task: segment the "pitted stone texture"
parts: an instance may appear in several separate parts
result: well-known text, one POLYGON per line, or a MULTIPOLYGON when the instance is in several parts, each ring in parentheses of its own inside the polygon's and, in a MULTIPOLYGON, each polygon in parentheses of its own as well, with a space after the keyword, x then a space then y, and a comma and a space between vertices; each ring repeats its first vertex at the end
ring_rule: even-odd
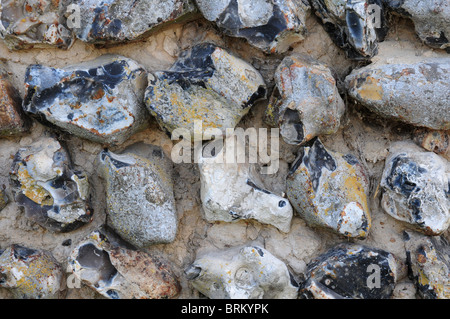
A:
POLYGON ((435 237, 426 236, 413 232, 404 232, 405 244, 408 265, 411 270, 411 276, 417 288, 418 294, 424 299, 450 299, 450 246, 444 237, 434 236, 435 237))
POLYGON ((122 43, 143 38, 159 27, 170 22, 175 22, 187 17, 186 15, 195 13, 196 9, 191 0, 166 0, 162 2, 158 0, 139 0, 135 1, 119 0, 108 0, 100 2, 96 0, 72 0, 68 3, 79 6, 80 10, 80 27, 74 28, 74 33, 79 39, 88 43, 101 44, 109 44, 122 43))
POLYGON ((175 239, 178 223, 173 190, 172 175, 173 163, 166 156, 161 148, 153 145, 138 143, 129 147, 118 155, 107 150, 100 152, 100 161, 101 173, 106 182, 107 209, 109 220, 109 224, 123 239, 140 248, 154 244, 171 242, 175 239))
POLYGON ((387 6, 394 12, 406 18, 410 18, 414 22, 415 30, 421 40, 427 45, 434 48, 443 49, 450 53, 450 45, 449 41, 450 35, 450 6, 448 2, 444 0, 436 1, 406 0, 384 0, 387 6))
POLYGON ((354 0, 350 1, 344 0, 333 0, 329 1, 323 0, 315 0, 311 2, 315 10, 315 14, 321 19, 325 29, 329 34, 336 45, 344 50, 348 58, 356 60, 363 60, 370 59, 378 53, 378 40, 382 41, 387 33, 387 28, 385 18, 384 7, 381 0, 354 0))
POLYGON ((235 37, 245 38, 250 44, 262 50, 267 53, 282 53, 288 50, 292 44, 302 41, 305 37, 307 33, 305 20, 310 8, 308 1, 302 0, 297 1, 289 0, 202 0, 196 0, 199 9, 207 20, 215 22, 220 29, 227 35, 235 37))
POLYGON ((444 157, 445 158, 450 161, 450 130, 432 130, 424 128, 417 128, 413 133, 413 138, 416 143, 425 149, 433 152, 444 157))
POLYGON ((383 192, 381 204, 385 212, 398 220, 405 222, 409 226, 428 235, 436 236, 446 231, 450 224, 450 200, 449 196, 450 190, 450 165, 448 161, 432 152, 425 151, 412 143, 404 142, 398 142, 391 145, 390 153, 387 158, 380 185, 383 192))
POLYGON ((27 248, 20 245, 11 245, 4 250, 0 250, 0 287, 8 288, 15 299, 57 299, 61 297, 60 293, 62 289, 63 270, 50 253, 46 251, 27 248))
POLYGON ((209 253, 197 258, 185 271, 187 277, 195 288, 210 299, 297 299, 298 285, 293 278, 285 264, 266 250, 257 246, 245 246, 243 247, 236 247, 216 252, 209 253))
POLYGON ((9 200, 4 190, 0 188, 0 211, 6 207, 9 201, 9 200))
POLYGON ((287 178, 287 195, 294 208, 298 213, 310 226, 326 228, 350 238, 366 238, 372 224, 367 201, 367 196, 369 188, 369 180, 365 169, 355 156, 348 154, 342 154, 327 150, 318 138, 312 144, 299 150, 299 155, 293 164, 287 178))
POLYGON ((146 85, 146 72, 144 68, 131 59, 116 55, 103 55, 97 59, 61 69, 52 68, 40 65, 32 65, 27 68, 25 81, 26 89, 26 96, 23 103, 24 110, 45 124, 49 123, 76 136, 100 143, 110 145, 120 144, 146 124, 147 118, 147 113, 143 104, 143 98, 146 85))
POLYGON ((256 101, 266 97, 266 87, 263 79, 256 69, 243 60, 232 55, 225 50, 210 43, 201 43, 181 53, 176 63, 168 70, 149 73, 148 78, 149 85, 146 91, 145 102, 149 111, 166 131, 171 132, 178 128, 181 133, 186 132, 194 136, 194 121, 201 121, 202 129, 213 128, 219 128, 225 136, 226 129, 235 127, 256 101))
MULTIPOLYGON (((210 153, 205 149, 212 149, 212 146, 217 145, 213 157, 208 154, 201 154, 198 159, 201 184, 201 198, 205 219, 210 222, 219 221, 231 222, 249 219, 253 219, 264 224, 270 224, 285 233, 289 232, 293 215, 293 209, 288 200, 265 189, 264 185, 259 174, 256 170, 256 164, 249 163, 249 159, 242 163, 237 161, 227 162, 226 157, 227 145, 233 142, 236 137, 232 136, 221 142, 219 147, 217 139, 204 147, 205 153, 210 153)), ((245 154, 246 144, 238 140, 233 149, 238 154, 245 154)))
POLYGON ((7 73, 0 65, 0 137, 5 136, 21 135, 29 130, 31 124, 28 118, 25 116, 21 106, 22 104, 22 100, 17 90, 12 86, 7 73))
POLYGON ((18 205, 24 208, 26 217, 32 220, 48 230, 56 232, 66 232, 74 230, 91 221, 93 212, 89 202, 89 185, 86 173, 73 169, 68 151, 57 140, 49 137, 43 137, 31 146, 19 149, 14 158, 10 174, 10 183, 13 194, 18 205))
POLYGON ((450 58, 426 58, 419 62, 388 64, 374 64, 353 71, 345 80, 349 95, 370 110, 384 117, 399 120, 413 125, 426 127, 438 130, 450 130, 450 58))
POLYGON ((74 249, 69 258, 69 266, 75 277, 82 282, 105 297, 112 299, 159 299, 174 298, 179 294, 181 287, 170 266, 165 260, 142 251, 136 250, 117 236, 112 230, 103 226, 97 230, 93 232, 74 249))
POLYGON ((0 23, 0 34, 9 48, 15 50, 48 47, 56 47, 66 49, 71 46, 74 37, 70 28, 68 27, 65 15, 66 11, 65 0, 58 1, 50 0, 2 0, 0 4, 0 12, 1 16, 0 23))
POLYGON ((345 110, 345 105, 337 89, 335 80, 329 68, 325 65, 307 56, 298 54, 293 54, 283 59, 275 74, 276 87, 271 97, 269 105, 266 111, 266 122, 271 125, 279 127, 281 135, 286 143, 302 145, 316 136, 335 133, 340 125, 340 120, 345 110))
POLYGON ((392 295, 397 280, 399 276, 398 266, 400 265, 395 256, 388 252, 380 249, 354 244, 339 244, 313 260, 307 266, 306 280, 300 284, 300 297, 308 299, 389 299, 392 295))

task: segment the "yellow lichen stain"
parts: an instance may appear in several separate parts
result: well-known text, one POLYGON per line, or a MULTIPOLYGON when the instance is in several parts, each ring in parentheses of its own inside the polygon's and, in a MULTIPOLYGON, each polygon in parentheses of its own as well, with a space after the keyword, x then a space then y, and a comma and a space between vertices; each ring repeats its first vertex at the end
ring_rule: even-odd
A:
POLYGON ((369 75, 366 79, 365 83, 359 88, 357 90, 358 93, 361 98, 369 100, 378 100, 376 101, 382 100, 383 96, 383 90, 382 88, 379 84, 378 86, 379 80, 376 79, 370 76, 369 75))
POLYGON ((20 165, 17 174, 19 182, 20 182, 22 191, 25 196, 34 202, 40 205, 53 205, 53 199, 48 191, 47 191, 42 187, 38 185, 36 181, 32 178, 26 168, 21 163, 20 165))

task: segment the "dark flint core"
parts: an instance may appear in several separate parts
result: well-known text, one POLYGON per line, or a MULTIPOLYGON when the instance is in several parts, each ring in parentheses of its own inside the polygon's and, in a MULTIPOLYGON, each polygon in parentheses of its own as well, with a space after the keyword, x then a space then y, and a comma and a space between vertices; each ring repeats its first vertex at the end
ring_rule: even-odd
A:
POLYGON ((27 260, 29 256, 36 254, 37 252, 37 250, 32 249, 19 245, 13 245, 12 248, 14 257, 17 259, 23 260, 27 260))
POLYGON ((417 191, 417 185, 411 181, 411 177, 415 177, 413 178, 418 180, 424 171, 424 169, 417 166, 417 164, 413 162, 408 158, 402 155, 400 155, 395 157, 392 161, 392 167, 388 177, 386 178, 386 182, 388 186, 391 190, 399 192, 408 199, 413 191, 417 191))
POLYGON ((303 162, 308 171, 310 175, 313 189, 317 191, 319 185, 320 179, 322 173, 322 169, 325 168, 332 171, 336 170, 337 166, 336 162, 329 153, 328 153, 319 139, 316 139, 310 149, 309 153, 303 157, 303 162))
POLYGON ((81 266, 85 268, 98 270, 100 273, 100 279, 106 282, 110 282, 117 273, 117 269, 113 266, 111 262, 108 254, 106 251, 98 249, 92 244, 86 244, 79 248, 77 259, 76 259, 81 266))
POLYGON ((111 157, 108 150, 103 150, 100 155, 101 160, 104 161, 105 161, 106 157, 108 157, 111 163, 115 168, 119 169, 121 168, 130 166, 130 164, 123 162, 121 162, 111 157))
POLYGON ((247 179, 246 183, 254 189, 258 191, 260 191, 266 194, 272 194, 271 192, 261 188, 262 187, 258 187, 255 183, 254 184, 251 180, 247 179))
POLYGON ((295 140, 291 141, 298 144, 302 142, 303 142, 304 138, 303 125, 298 111, 293 110, 289 108, 287 108, 284 113, 283 116, 281 125, 290 125, 294 127, 296 132, 297 132, 297 136, 295 140))
POLYGON ((197 85, 206 88, 205 82, 212 77, 215 71, 214 63, 211 56, 217 47, 210 43, 203 43, 198 45, 197 45, 190 49, 181 53, 178 59, 169 71, 162 72, 160 76, 160 80, 167 80, 169 85, 170 84, 176 83, 181 86, 184 90, 188 89, 192 85, 197 85))

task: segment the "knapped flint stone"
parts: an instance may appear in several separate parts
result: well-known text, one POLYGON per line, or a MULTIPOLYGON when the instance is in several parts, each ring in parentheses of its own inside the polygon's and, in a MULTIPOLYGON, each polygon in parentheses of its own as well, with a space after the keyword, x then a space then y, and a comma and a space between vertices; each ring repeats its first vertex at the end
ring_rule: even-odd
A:
POLYGON ((369 188, 369 180, 365 169, 355 156, 348 154, 342 154, 327 150, 317 137, 312 144, 299 150, 299 155, 293 164, 287 178, 287 197, 298 214, 312 227, 321 227, 350 238, 366 238, 371 226, 371 219, 369 211, 367 195, 369 188))
POLYGON ((250 44, 262 50, 267 53, 282 53, 288 50, 291 45, 304 39, 307 33, 306 26, 306 17, 310 9, 309 1, 301 0, 298 1, 288 0, 196 0, 199 9, 207 20, 215 22, 218 27, 227 35, 235 37, 245 38, 250 44))
POLYGON ((93 232, 85 239, 79 243, 70 255, 68 263, 75 278, 107 298, 114 299, 159 299, 174 298, 179 294, 181 287, 169 263, 161 258, 145 252, 137 250, 132 246, 124 241, 107 226, 103 226, 93 232))
POLYGON ((129 137, 145 125, 147 118, 147 113, 143 104, 143 100, 146 83, 146 72, 143 67, 131 59, 117 55, 103 55, 94 60, 60 69, 53 68, 40 65, 32 65, 27 68, 25 81, 26 93, 23 103, 24 110, 45 124, 50 124, 79 137, 107 145, 121 144, 129 137))
POLYGON ((336 45, 344 50, 349 59, 360 60, 366 60, 371 58, 378 53, 378 41, 382 41, 387 33, 385 10, 381 0, 315 0, 311 2, 316 14, 321 20, 326 30, 336 45))
POLYGON ((160 147, 139 143, 129 147, 119 154, 106 150, 100 152, 100 163, 101 173, 106 182, 107 211, 110 225, 125 240, 138 247, 145 247, 152 244, 169 243, 175 239, 178 222, 173 191, 172 174, 173 164, 160 147))
POLYGON ((213 44, 203 43, 194 46, 190 49, 181 53, 176 63, 168 70, 149 73, 148 78, 148 85, 145 96, 145 102, 148 109, 158 122, 162 128, 169 132, 173 132, 176 128, 185 130, 193 136, 194 132, 194 124, 195 120, 202 121, 202 129, 215 128, 222 130, 224 135, 227 128, 234 128, 255 102, 266 97, 266 87, 263 79, 256 69, 246 62, 232 55, 225 50, 213 44))
POLYGON ((450 7, 447 1, 433 1, 411 0, 383 0, 388 7, 394 12, 406 18, 409 18, 414 22, 415 30, 421 40, 427 45, 434 48, 443 49, 450 53, 450 45, 449 41, 450 33, 450 7))
POLYGON ((444 157, 445 158, 450 161, 450 130, 432 130, 424 128, 417 128, 413 133, 413 138, 416 143, 425 149, 433 152, 444 157))
POLYGON ((386 251, 361 245, 344 243, 336 246, 314 259, 307 265, 306 278, 304 282, 300 283, 299 297, 307 299, 389 299, 393 292, 398 276, 398 262, 395 256, 386 251))
POLYGON ((65 0, 56 1, 52 0, 3 0, 0 4, 0 35, 8 47, 13 50, 37 48, 50 47, 55 47, 65 49, 69 48, 73 42, 74 37, 70 28, 68 27, 65 15, 67 8, 65 5, 65 0))
POLYGON ((242 247, 235 247, 215 252, 207 253, 197 258, 185 271, 185 273, 192 286, 204 295, 211 299, 297 299, 298 285, 290 273, 286 265, 268 251, 258 246, 244 246, 242 247))
MULTIPOLYGON (((210 222, 220 221, 231 222, 242 220, 253 219, 261 223, 271 225, 286 233, 289 232, 293 215, 293 210, 291 205, 288 200, 269 191, 265 187, 259 175, 256 171, 256 164, 252 164, 247 161, 240 163, 236 161, 232 163, 227 163, 220 160, 225 157, 226 144, 236 137, 232 136, 224 140, 224 145, 222 149, 214 150, 214 156, 208 156, 211 154, 200 155, 198 159, 201 185, 201 197, 204 214, 205 219, 210 222)), ((235 143, 236 152, 245 152, 245 145, 239 143, 235 143)), ((209 148, 215 145, 206 144, 204 148, 209 148)), ((217 139, 209 143, 217 143, 217 139)))
POLYGON ((174 22, 184 18, 189 14, 193 14, 196 10, 195 6, 191 0, 166 0, 162 2, 158 0, 139 0, 135 1, 119 0, 108 0, 100 2, 96 0, 70 0, 69 3, 79 6, 80 10, 80 27, 74 28, 74 32, 77 38, 88 43, 101 44, 109 44, 122 43, 143 38, 158 27, 169 22, 174 22))
POLYGON ((389 154, 387 158, 380 185, 383 192, 381 204, 385 212, 394 218, 403 222, 411 228, 429 235, 436 236, 446 231, 450 224, 450 197, 450 165, 448 161, 432 152, 425 151, 411 142, 398 142, 391 145, 389 154))
POLYGON ((91 221, 93 212, 90 206, 89 197, 89 183, 86 174, 73 168, 68 152, 56 139, 45 137, 30 146, 19 149, 14 158, 10 174, 10 182, 15 201, 19 206, 24 208, 25 216, 47 229, 54 232, 66 232, 74 230, 91 221))
POLYGON ((404 233, 405 245, 409 275, 416 285, 419 296, 424 299, 450 299, 450 245, 443 236, 425 236, 415 232, 405 231, 404 233))
POLYGON ((22 109, 22 100, 17 90, 13 86, 10 81, 7 73, 0 65, 0 137, 5 136, 11 136, 20 135, 28 131, 31 125, 30 120, 25 115, 22 109))
POLYGON ((298 54, 293 54, 284 58, 276 70, 275 79, 276 86, 267 108, 265 121, 269 124, 280 128, 280 133, 286 143, 302 145, 316 136, 335 133, 339 128, 341 118, 345 110, 345 105, 336 87, 336 82, 327 66, 307 56, 298 54))
POLYGON ((413 125, 426 127, 438 130, 450 130, 450 58, 428 58, 419 62, 388 64, 374 64, 353 71, 345 80, 349 95, 358 102, 381 116, 405 122, 413 125))
POLYGON ((5 249, 0 251, 0 287, 9 289, 15 299, 58 299, 60 296, 60 291, 62 287, 63 271, 61 267, 50 253, 44 250, 31 249, 23 246, 14 244, 9 246, 5 249))

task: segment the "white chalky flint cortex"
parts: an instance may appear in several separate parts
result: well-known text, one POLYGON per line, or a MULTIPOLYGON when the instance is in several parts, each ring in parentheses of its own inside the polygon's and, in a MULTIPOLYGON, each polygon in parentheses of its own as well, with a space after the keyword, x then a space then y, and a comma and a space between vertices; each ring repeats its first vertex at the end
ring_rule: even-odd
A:
POLYGON ((292 277, 287 267, 283 262, 261 247, 255 246, 243 246, 206 254, 196 259, 185 271, 187 278, 196 289, 206 296, 212 299, 297 299, 298 285, 292 277))
POLYGON ((450 186, 450 163, 442 157, 432 152, 428 152, 411 142, 399 142, 391 144, 390 153, 387 158, 380 185, 383 191, 381 204, 385 212, 394 218, 406 223, 410 227, 426 234, 434 236, 439 235, 446 231, 450 224, 450 199, 448 195, 450 186))
POLYGON ((310 6, 307 1, 277 0, 196 0, 199 9, 207 20, 215 22, 224 33, 231 36, 244 38, 253 46, 267 53, 282 53, 287 51, 292 44, 302 41, 306 35, 306 19, 310 6))
POLYGON ((302 145, 313 138, 320 135, 334 134, 339 128, 341 119, 345 110, 345 105, 338 91, 335 80, 329 68, 325 65, 308 56, 299 54, 292 54, 282 60, 275 73, 276 88, 271 97, 269 105, 266 111, 266 119, 269 124, 280 127, 281 135, 286 143, 302 145))
POLYGON ((307 222, 310 226, 325 228, 350 238, 366 238, 371 227, 371 219, 367 201, 369 182, 366 170, 353 155, 349 154, 344 155, 339 153, 327 150, 318 138, 311 145, 300 149, 299 156, 293 164, 287 179, 287 195, 294 208, 307 222))
MULTIPOLYGON (((235 137, 233 135, 225 139, 222 149, 216 149, 214 155, 199 153, 197 160, 200 172, 202 205, 204 213, 205 219, 209 221, 222 221, 231 222, 243 219, 254 219, 262 223, 272 225, 284 232, 289 232, 293 213, 292 207, 288 200, 282 197, 265 190, 263 184, 256 171, 256 165, 248 162, 240 163, 236 161, 231 162, 224 162, 222 159, 226 156, 227 146, 235 137)), ((237 152, 245 152, 245 144, 239 143, 234 144, 236 148, 237 152)))
POLYGON ((60 291, 62 287, 63 272, 61 267, 54 258, 48 251, 33 249, 14 244, 0 251, 0 287, 9 289, 15 298, 22 299, 56 299, 60 297, 60 291))

